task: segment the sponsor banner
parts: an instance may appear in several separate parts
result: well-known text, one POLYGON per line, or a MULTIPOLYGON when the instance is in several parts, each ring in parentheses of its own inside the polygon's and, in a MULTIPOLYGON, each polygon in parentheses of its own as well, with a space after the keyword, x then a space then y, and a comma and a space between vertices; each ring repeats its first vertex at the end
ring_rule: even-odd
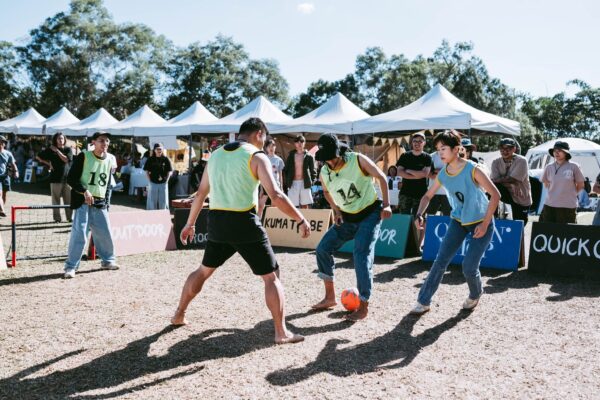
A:
POLYGON ((328 209, 298 209, 309 222, 311 227, 311 234, 309 238, 304 239, 300 236, 299 229, 295 220, 289 217, 275 207, 269 207, 265 209, 262 221, 272 245, 277 246, 310 249, 315 249, 318 244, 331 225, 333 218, 332 210, 328 209))
POLYGON ((169 210, 152 210, 150 211, 116 212, 109 212, 108 214, 111 227, 111 233, 115 249, 115 255, 120 256, 168 250, 174 250, 176 247, 169 210))
MULTIPOLYGON (((414 228, 411 215, 399 214, 394 214, 392 217, 383 221, 381 227, 378 239, 375 248, 375 255, 399 259, 404 258, 407 252, 407 243, 413 243, 415 239, 414 228)), ((354 248, 354 240, 344 243, 339 251, 344 252, 352 252, 354 248)))
MULTIPOLYGON (((495 227, 492 239, 482 259, 480 266, 483 267, 517 271, 519 264, 523 239, 523 221, 501 220, 494 220, 495 227)), ((443 239, 446 234, 450 222, 450 218, 446 216, 436 216, 430 215, 427 219, 423 253, 423 260, 428 261, 434 261, 436 257, 443 239)), ((469 243, 472 239, 472 234, 469 233, 463 242, 456 255, 452 260, 451 264, 461 264, 468 248, 469 243)))
POLYGON ((533 223, 529 254, 528 269, 534 272, 544 273, 562 276, 581 277, 591 277, 595 279, 600 279, 600 227, 588 225, 542 223, 533 223))
POLYGON ((209 208, 204 208, 202 209, 196 221, 195 228, 195 235, 187 245, 183 245, 180 240, 180 234, 187 221, 190 212, 190 208, 184 208, 180 209, 175 209, 174 229, 176 245, 177 249, 192 249, 205 248, 208 236, 208 218, 209 208))

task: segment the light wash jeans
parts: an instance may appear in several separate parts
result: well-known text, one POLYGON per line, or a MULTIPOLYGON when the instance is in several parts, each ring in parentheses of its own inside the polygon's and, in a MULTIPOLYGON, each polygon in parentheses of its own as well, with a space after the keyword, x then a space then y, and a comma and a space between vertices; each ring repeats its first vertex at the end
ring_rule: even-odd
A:
POLYGON ((592 223, 592 225, 596 226, 600 226, 600 204, 598 204, 597 207, 592 223))
POLYGON ((354 239, 354 246, 353 257, 357 281, 357 285, 360 299, 364 301, 368 301, 371 294, 373 278, 373 267, 375 247, 379 234, 381 224, 380 209, 376 209, 359 223, 343 222, 340 226, 334 225, 328 230, 318 245, 316 250, 317 262, 319 272, 318 276, 324 280, 333 280, 335 264, 333 257, 333 253, 341 247, 348 241, 354 239))
POLYGON ((169 209, 168 200, 168 183, 163 183, 159 184, 150 182, 148 191, 147 196, 147 210, 152 210, 169 209))
POLYGON ((115 262, 114 248, 110 230, 110 226, 108 218, 108 212, 104 209, 100 209, 84 204, 79 208, 74 211, 72 228, 68 250, 68 256, 64 266, 65 271, 73 270, 77 270, 80 264, 81 257, 87 242, 88 227, 91 231, 95 247, 98 255, 102 261, 103 265, 115 262))
POLYGON ((469 288, 469 298, 474 300, 479 298, 483 292, 479 267, 482 258, 492 239, 494 230, 494 225, 493 220, 489 225, 487 231, 483 237, 476 239, 472 239, 472 234, 478 224, 463 226, 459 224, 456 220, 452 219, 440 246, 437 256, 425 281, 419 292, 418 301, 420 304, 429 306, 432 298, 441 283, 444 273, 465 239, 469 235, 470 241, 463 260, 462 266, 462 270, 469 288))

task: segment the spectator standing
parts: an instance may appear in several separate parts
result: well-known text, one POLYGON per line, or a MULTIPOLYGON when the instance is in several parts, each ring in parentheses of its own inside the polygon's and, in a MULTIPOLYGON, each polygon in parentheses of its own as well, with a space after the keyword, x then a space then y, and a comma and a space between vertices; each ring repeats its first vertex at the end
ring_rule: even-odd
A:
MULTIPOLYGON (((599 226, 600 226, 600 203, 596 203, 596 210, 595 215, 593 219, 592 225, 599 226)), ((600 173, 596 178, 595 183, 593 186, 592 191, 598 194, 600 194, 600 173)))
POLYGON ((291 151, 287 158, 284 169, 286 190, 288 190, 288 197, 296 207, 307 208, 313 203, 312 193, 311 188, 316 179, 316 175, 315 162, 313 157, 305 148, 305 137, 299 134, 294 140, 295 150, 291 151))
MULTIPOLYGON (((284 161, 280 157, 275 154, 276 146, 275 142, 272 138, 268 138, 265 143, 264 149, 270 162, 271 162, 272 172, 275 181, 279 188, 282 189, 284 185, 283 184, 283 172, 285 165, 284 161)), ((269 200, 268 195, 261 186, 260 189, 260 195, 258 209, 258 215, 261 216, 266 205, 269 204, 269 200)))
POLYGON ((64 278, 74 278, 80 262, 87 240, 88 230, 91 230, 97 252, 101 260, 101 268, 109 270, 119 269, 115 258, 113 241, 111 235, 105 195, 110 181, 110 174, 113 167, 112 161, 108 156, 108 149, 111 135, 105 132, 95 132, 92 139, 95 148, 91 151, 83 151, 75 158, 67 177, 67 182, 71 188, 71 207, 74 211, 72 228, 69 242, 68 255, 64 268, 64 278))
POLYGON ((515 140, 511 138, 505 138, 500 141, 499 146, 501 157, 492 161, 491 174, 491 178, 501 195, 501 201, 510 205, 512 210, 513 220, 522 220, 525 225, 528 221, 529 210, 532 203, 531 187, 529 177, 529 170, 527 159, 520 155, 516 154, 517 144, 515 140))
POLYGON ((19 177, 19 172, 14 157, 10 151, 6 150, 8 142, 5 136, 0 135, 0 187, 2 191, 2 204, 0 204, 0 217, 6 217, 4 206, 6 203, 7 192, 10 191, 11 185, 11 173, 17 180, 19 177))
POLYGON ((552 149, 549 149, 549 153, 554 157, 555 161, 546 166, 541 180, 548 190, 543 209, 540 218, 540 222, 565 223, 576 223, 576 217, 578 202, 577 194, 584 186, 584 177, 580 168, 578 165, 569 161, 571 157, 569 143, 562 141, 556 141, 552 149))
MULTIPOLYGON (((69 170, 73 160, 73 150, 68 146, 66 146, 66 138, 61 132, 53 134, 51 146, 38 154, 37 159, 40 163, 45 164, 49 167, 50 173, 49 179, 50 183, 52 205, 60 205, 62 197, 63 205, 70 205, 71 199, 71 189, 66 181, 69 170)), ((55 222, 61 222, 61 216, 60 209, 53 209, 53 217, 55 222)), ((72 208, 65 208, 65 216, 68 222, 72 222, 72 208)))
POLYGON ((168 181, 172 174, 173 169, 170 161, 166 155, 164 155, 164 146, 160 143, 156 143, 153 148, 153 151, 144 166, 144 170, 145 170, 149 180, 150 189, 147 195, 147 209, 149 210, 168 209, 168 181))
POLYGON ((411 144, 412 150, 402 154, 397 163, 398 173, 403 179, 402 186, 399 195, 399 205, 400 213, 416 215, 420 201, 423 196, 427 191, 427 180, 432 164, 432 160, 431 156, 423 151, 426 140, 424 133, 418 132, 411 136, 411 144))

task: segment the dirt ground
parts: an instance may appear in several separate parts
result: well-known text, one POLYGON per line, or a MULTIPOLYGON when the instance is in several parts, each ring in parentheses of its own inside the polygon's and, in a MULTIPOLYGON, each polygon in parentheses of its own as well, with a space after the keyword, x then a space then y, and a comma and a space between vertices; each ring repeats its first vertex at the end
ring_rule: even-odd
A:
MULTIPOLYGON (((317 278, 314 252, 276 249, 287 294, 287 320, 291 330, 306 335, 305 343, 274 347, 270 316, 265 306, 261 279, 254 277, 239 256, 235 256, 215 274, 187 312, 191 325, 176 329, 168 326, 185 278, 200 262, 203 252, 194 250, 157 253, 120 258, 120 271, 99 271, 99 261, 84 262, 76 279, 62 280, 62 260, 20 262, 17 268, 0 272, 0 399, 106 399, 115 398, 156 399, 221 398, 225 399, 400 398, 529 399, 600 398, 600 283, 539 277, 522 270, 512 273, 483 270, 485 294, 478 308, 470 314, 459 311, 468 290, 458 267, 451 267, 433 301, 432 311, 419 318, 407 316, 430 264, 416 259, 396 260, 377 258, 374 274, 374 288, 368 320, 354 324, 342 321, 343 309, 311 314, 308 307, 322 297, 322 285, 317 278)), ((337 260, 336 282, 339 289, 356 285, 352 261, 342 254, 337 260)), ((49 195, 11 192, 8 204, 48 204, 49 195)), ((123 196, 117 196, 115 211, 142 206, 123 196)))

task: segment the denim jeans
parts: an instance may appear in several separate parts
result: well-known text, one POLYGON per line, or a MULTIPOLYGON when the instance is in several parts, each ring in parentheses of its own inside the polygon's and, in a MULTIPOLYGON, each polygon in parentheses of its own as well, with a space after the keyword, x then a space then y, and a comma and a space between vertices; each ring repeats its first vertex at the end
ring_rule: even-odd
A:
POLYGON ((368 301, 371 295, 373 276, 372 268, 373 268, 375 245, 379 236, 381 223, 380 210, 376 209, 361 221, 357 223, 348 222, 344 222, 340 225, 334 225, 328 230, 318 245, 316 251, 318 270, 319 268, 319 277, 324 280, 333 280, 335 264, 333 257, 333 253, 339 249, 345 243, 350 240, 354 239, 354 247, 353 256, 357 281, 357 285, 360 299, 364 301, 368 301))
POLYGON ((474 300, 479 298, 483 292, 479 267, 482 258, 491 241, 494 230, 494 222, 489 223, 487 231, 483 237, 476 239, 472 239, 472 234, 478 224, 463 226, 456 220, 452 219, 440 246, 439 252, 423 285, 420 290, 418 297, 418 302, 423 305, 430 305, 431 299, 441 283, 444 273, 465 239, 469 235, 470 241, 463 260, 462 266, 462 270, 469 288, 469 298, 474 300))
POLYGON ((68 250, 68 256, 65 265, 65 271, 78 269, 83 252, 87 242, 87 237, 88 227, 91 231, 94 243, 97 253, 101 259, 103 264, 114 263, 115 261, 114 248, 110 230, 110 226, 108 218, 108 212, 104 209, 100 209, 84 204, 79 208, 74 211, 72 228, 68 250))
POLYGON ((167 183, 163 183, 159 184, 150 182, 149 186, 149 190, 147 194, 147 210, 155 210, 168 209, 168 187, 167 183))
POLYGON ((597 207, 592 223, 592 225, 596 226, 600 226, 600 204, 598 204, 597 207))

